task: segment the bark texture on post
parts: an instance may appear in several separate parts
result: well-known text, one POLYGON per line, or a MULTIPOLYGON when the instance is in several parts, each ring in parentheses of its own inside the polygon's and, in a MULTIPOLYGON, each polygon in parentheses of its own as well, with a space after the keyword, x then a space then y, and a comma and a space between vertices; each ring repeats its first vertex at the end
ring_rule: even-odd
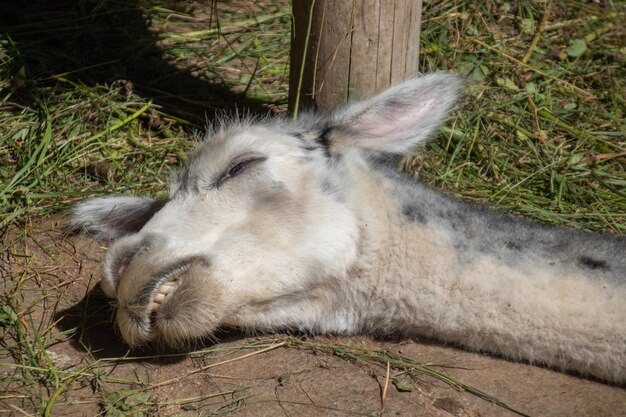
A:
POLYGON ((419 56, 419 40, 422 0, 357 0, 345 1, 323 0, 293 0, 294 23, 292 33, 289 101, 289 109, 316 107, 321 110, 330 111, 349 100, 371 95, 391 85, 417 75, 419 56))

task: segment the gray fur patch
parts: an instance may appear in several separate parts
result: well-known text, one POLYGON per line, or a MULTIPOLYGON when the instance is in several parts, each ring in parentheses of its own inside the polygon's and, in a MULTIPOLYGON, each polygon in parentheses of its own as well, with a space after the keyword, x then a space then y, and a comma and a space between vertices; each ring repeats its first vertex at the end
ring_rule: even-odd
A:
POLYGON ((179 180, 179 186, 178 190, 182 191, 183 193, 187 193, 198 194, 200 191, 200 184, 199 186, 200 179, 198 175, 191 172, 191 164, 183 169, 180 175, 179 180))
POLYGON ((394 159, 370 158, 369 161, 373 169, 393 180, 396 188, 394 194, 397 199, 403 218, 412 223, 422 224, 426 222, 430 225, 443 231, 447 230, 454 238, 453 247, 461 252, 463 258, 458 262, 472 262, 480 255, 488 255, 501 262, 516 268, 528 265, 565 268, 584 269, 593 277, 623 282, 626 278, 622 271, 626 270, 626 239, 622 236, 595 234, 574 230, 559 229, 551 226, 534 223, 497 213, 486 207, 455 200, 414 181, 407 175, 397 171, 394 159))
POLYGON ((341 202, 345 201, 345 197, 343 193, 339 187, 333 182, 331 178, 325 177, 319 182, 319 187, 324 194, 330 195, 334 197, 336 201, 341 202))
POLYGON ((578 262, 581 266, 594 270, 610 271, 610 267, 606 261, 594 258, 587 256, 581 256, 578 258, 578 262))
POLYGON ((271 188, 278 190, 286 190, 286 187, 284 182, 280 181, 272 181, 271 184, 271 188))
POLYGON ((418 206, 413 204, 405 204, 402 209, 402 213, 407 220, 414 223, 423 224, 427 223, 427 219, 424 213, 423 207, 418 206))
POLYGON ((508 243, 507 241, 506 248, 507 248, 514 251, 521 251, 523 250, 523 246, 516 242, 510 241, 508 243))
POLYGON ((320 186, 322 191, 325 193, 330 194, 336 192, 336 188, 334 184, 327 178, 324 178, 321 182, 320 186))
POLYGON ((299 133, 295 132, 297 133, 292 133, 292 137, 293 136, 297 139, 298 145, 300 148, 308 152, 312 152, 316 150, 320 149, 320 147, 318 143, 310 140, 305 139, 304 135, 301 133, 299 133))

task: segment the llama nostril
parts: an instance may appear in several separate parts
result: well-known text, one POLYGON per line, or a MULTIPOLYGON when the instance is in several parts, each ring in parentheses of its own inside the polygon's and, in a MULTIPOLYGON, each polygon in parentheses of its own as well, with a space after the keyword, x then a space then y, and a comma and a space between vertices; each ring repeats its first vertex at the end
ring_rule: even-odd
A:
POLYGON ((121 279, 123 276, 127 268, 127 265, 125 264, 121 264, 123 265, 120 265, 117 272, 118 272, 118 277, 121 279))
POLYGON ((115 281, 119 282, 124 276, 128 272, 128 268, 135 257, 149 250, 153 246, 154 237, 150 236, 151 237, 145 237, 141 240, 133 244, 126 244, 117 248, 115 257, 112 265, 111 272, 115 281))

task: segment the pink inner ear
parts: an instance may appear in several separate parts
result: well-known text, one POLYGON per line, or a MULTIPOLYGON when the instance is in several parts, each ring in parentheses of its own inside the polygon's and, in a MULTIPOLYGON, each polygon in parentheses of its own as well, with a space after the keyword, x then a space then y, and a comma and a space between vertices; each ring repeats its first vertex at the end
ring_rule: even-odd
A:
POLYGON ((419 125, 427 124, 422 118, 427 114, 435 99, 430 99, 419 103, 419 105, 409 106, 403 109, 396 110, 395 112, 389 111, 384 111, 368 117, 364 124, 367 128, 365 130, 370 137, 378 137, 382 140, 388 140, 403 139, 407 132, 417 128, 419 125), (400 134, 401 138, 396 137, 400 134))

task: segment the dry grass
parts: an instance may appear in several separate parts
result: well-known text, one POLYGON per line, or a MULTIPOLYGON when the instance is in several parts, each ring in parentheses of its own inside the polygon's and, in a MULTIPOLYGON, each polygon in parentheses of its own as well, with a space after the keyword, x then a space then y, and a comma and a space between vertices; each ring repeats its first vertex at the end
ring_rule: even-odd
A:
POLYGON ((497 207, 543 221, 579 228, 618 233, 626 232, 626 132, 624 121, 626 83, 623 18, 625 10, 607 3, 603 5, 569 1, 552 5, 548 2, 446 2, 437 2, 426 8, 423 30, 423 66, 425 70, 449 68, 467 76, 466 100, 440 138, 423 153, 408 161, 411 170, 418 171, 424 180, 467 199, 491 203, 497 207))
MULTIPOLYGON (((255 111, 285 111, 290 17, 287 1, 201 3, 167 0, 32 2, 3 7, 0 23, 0 208, 3 232, 0 305, 0 360, 2 367, 0 400, 13 404, 1 413, 51 415, 70 387, 90 386, 103 415, 151 415, 164 406, 187 406, 222 393, 208 393, 205 398, 181 398, 171 404, 156 404, 136 377, 119 378, 111 373, 115 365, 132 359, 126 356, 96 359, 85 345, 87 355, 76 365, 64 368, 48 349, 80 332, 80 326, 60 330, 55 323, 68 283, 55 281, 55 269, 42 270, 27 259, 18 270, 13 266, 24 238, 36 243, 39 238, 30 227, 87 195, 105 193, 164 194, 171 169, 185 160, 196 133, 222 108, 248 107, 255 111)), ((491 203, 497 209, 564 226, 617 233, 626 233, 626 139, 624 113, 626 92, 625 7, 612 2, 551 1, 425 1, 422 31, 421 67, 424 71, 451 70, 467 76, 466 97, 440 134, 430 145, 405 160, 405 168, 432 185, 472 201, 491 203)), ((392 366, 409 374, 422 370, 420 365, 382 351, 357 351, 346 345, 318 346, 293 339, 281 339, 290 347, 392 366)), ((225 413, 239 409, 245 390, 230 394, 220 410, 225 413)), ((475 389, 450 380, 451 385, 471 391, 491 401, 498 401, 475 389)), ((242 344, 239 349, 267 349, 269 341, 254 345, 242 344)), ((190 354, 194 358, 216 353, 203 351, 190 354)), ((92 318, 83 317, 81 327, 92 318)))

